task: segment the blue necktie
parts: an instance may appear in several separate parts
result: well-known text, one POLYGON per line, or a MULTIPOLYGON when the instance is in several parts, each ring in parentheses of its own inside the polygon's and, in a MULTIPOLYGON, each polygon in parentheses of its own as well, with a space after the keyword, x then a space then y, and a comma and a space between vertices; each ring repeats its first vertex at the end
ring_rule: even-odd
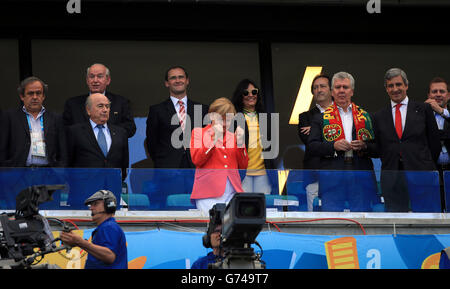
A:
POLYGON ((99 124, 99 125, 95 126, 99 129, 98 131, 97 140, 100 147, 105 157, 107 156, 108 150, 107 152, 107 147, 106 138, 103 132, 103 130, 104 126, 99 124))

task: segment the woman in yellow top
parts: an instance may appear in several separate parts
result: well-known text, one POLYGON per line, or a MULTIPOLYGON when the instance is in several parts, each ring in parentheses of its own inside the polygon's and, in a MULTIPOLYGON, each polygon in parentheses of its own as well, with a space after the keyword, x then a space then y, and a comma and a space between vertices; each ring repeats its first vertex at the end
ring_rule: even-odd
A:
POLYGON ((264 151, 270 150, 270 147, 263 147, 261 141, 265 139, 266 143, 271 140, 270 135, 271 127, 270 114, 266 114, 262 102, 261 92, 254 82, 248 79, 243 79, 237 86, 232 97, 232 101, 240 118, 236 118, 235 126, 243 126, 245 133, 245 142, 248 153, 249 160, 246 175, 242 183, 243 190, 246 192, 255 192, 269 194, 271 193, 271 185, 266 170, 274 168, 273 159, 264 159, 263 154, 264 151), (267 119, 267 121, 261 122, 262 118, 267 119))

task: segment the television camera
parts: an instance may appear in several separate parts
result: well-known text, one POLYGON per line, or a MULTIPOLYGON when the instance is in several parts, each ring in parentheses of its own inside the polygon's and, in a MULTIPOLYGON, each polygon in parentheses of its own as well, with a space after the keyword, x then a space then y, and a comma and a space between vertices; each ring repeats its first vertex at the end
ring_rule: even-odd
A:
POLYGON ((215 263, 209 264, 209 268, 218 269, 265 269, 265 264, 261 259, 261 255, 255 253, 251 245, 255 244, 259 246, 256 239, 266 222, 266 208, 265 195, 261 193, 239 193, 234 196, 227 206, 221 203, 214 205, 210 212, 210 221, 207 236, 209 236, 217 225, 222 225, 221 244, 224 254, 224 259, 215 263))
MULTIPOLYGON (((38 257, 42 257, 47 254, 64 250, 70 250, 70 247, 64 245, 57 247, 54 242, 61 240, 59 238, 54 239, 47 219, 39 214, 39 205, 45 202, 53 200, 52 195, 54 191, 65 188, 65 185, 37 185, 26 188, 19 193, 16 198, 16 208, 15 213, 4 213, 0 215, 0 268, 6 269, 51 268, 50 264, 37 266, 34 263, 38 257)), ((70 231, 67 225, 63 224, 65 231, 70 231)))

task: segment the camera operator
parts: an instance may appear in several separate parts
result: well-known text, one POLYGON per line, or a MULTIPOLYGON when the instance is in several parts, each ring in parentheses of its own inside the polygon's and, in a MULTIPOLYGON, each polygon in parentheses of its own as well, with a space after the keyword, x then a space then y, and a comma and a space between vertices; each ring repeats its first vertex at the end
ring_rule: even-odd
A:
POLYGON ((72 232, 61 232, 61 239, 66 245, 79 247, 88 252, 87 260, 85 265, 85 269, 128 269, 126 240, 124 232, 113 217, 117 206, 117 202, 113 193, 107 190, 100 190, 95 193, 85 201, 85 205, 89 206, 91 213, 93 222, 97 223, 97 227, 92 234, 92 243, 84 239, 78 235, 72 232))
POLYGON ((214 251, 208 253, 207 255, 196 260, 191 267, 191 269, 208 269, 208 264, 217 262, 222 260, 224 256, 224 251, 221 245, 221 241, 222 225, 218 224, 211 233, 204 236, 203 245, 208 248, 212 248, 214 251))

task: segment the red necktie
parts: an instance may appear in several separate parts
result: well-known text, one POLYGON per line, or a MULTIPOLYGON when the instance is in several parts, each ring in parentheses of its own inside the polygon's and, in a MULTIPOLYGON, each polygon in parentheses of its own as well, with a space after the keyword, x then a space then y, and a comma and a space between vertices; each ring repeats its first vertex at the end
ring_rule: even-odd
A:
POLYGON ((400 103, 396 105, 395 118, 395 126, 397 134, 400 140, 402 136, 402 121, 400 109, 401 103, 400 103))
POLYGON ((183 132, 184 131, 185 125, 185 121, 186 117, 185 112, 185 107, 183 101, 179 100, 178 103, 180 107, 179 110, 179 114, 180 124, 182 128, 183 132))

